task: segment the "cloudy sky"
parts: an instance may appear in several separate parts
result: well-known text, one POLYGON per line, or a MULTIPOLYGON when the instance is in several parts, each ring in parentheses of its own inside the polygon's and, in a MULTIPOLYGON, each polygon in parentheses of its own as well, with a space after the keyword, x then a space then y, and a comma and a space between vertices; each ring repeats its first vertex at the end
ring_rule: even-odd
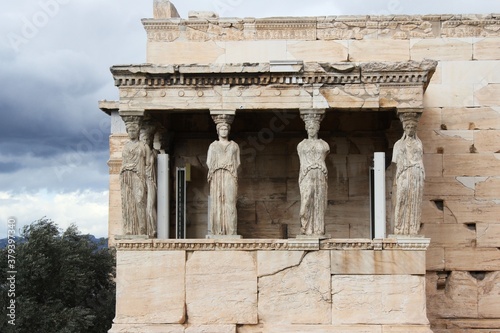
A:
MULTIPOLYGON (((152 0, 20 0, 3 2, 0 18, 0 221, 5 227, 1 238, 5 237, 8 217, 16 217, 19 228, 43 217, 51 218, 63 228, 74 222, 82 232, 102 236, 107 236, 108 172, 107 163, 108 153, 109 118, 97 108, 97 101, 102 99, 115 100, 118 95, 108 68, 114 64, 142 63, 145 59, 145 33, 139 19, 152 17, 152 0)), ((500 13, 500 0, 455 0, 451 1, 419 0, 311 0, 307 1, 289 0, 173 0, 180 14, 185 19, 190 10, 216 11, 222 16, 239 17, 353 15, 362 14, 388 15, 393 14, 494 13, 500 13)))

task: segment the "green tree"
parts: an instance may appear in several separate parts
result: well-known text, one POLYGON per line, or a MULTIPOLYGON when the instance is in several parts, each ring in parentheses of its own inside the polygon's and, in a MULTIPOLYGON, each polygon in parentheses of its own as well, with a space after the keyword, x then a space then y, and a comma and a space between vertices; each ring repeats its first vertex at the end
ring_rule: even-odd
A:
POLYGON ((62 232, 53 221, 43 218, 22 229, 23 242, 17 241, 15 253, 15 266, 16 270, 15 297, 9 297, 8 266, 8 249, 2 249, 0 256, 0 287, 1 293, 0 304, 3 310, 0 320, 0 332, 33 333, 104 333, 110 328, 115 313, 115 257, 111 250, 99 248, 88 235, 82 235, 74 225, 62 232), (10 319, 7 315, 6 311, 11 299, 15 299, 15 327, 8 323, 10 319))

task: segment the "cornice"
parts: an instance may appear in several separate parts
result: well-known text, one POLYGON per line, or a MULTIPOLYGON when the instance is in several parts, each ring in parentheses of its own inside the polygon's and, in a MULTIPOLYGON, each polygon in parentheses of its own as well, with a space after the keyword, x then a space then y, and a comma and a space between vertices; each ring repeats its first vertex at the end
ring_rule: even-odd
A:
POLYGON ((134 65, 118 65, 110 68, 115 80, 115 86, 122 87, 151 88, 170 86, 193 86, 238 85, 242 86, 257 85, 288 85, 293 86, 318 84, 323 85, 373 84, 410 85, 427 85, 437 66, 437 61, 425 60, 421 62, 412 61, 406 62, 341 63, 298 63, 294 66, 289 65, 281 66, 268 63, 244 64, 179 65, 154 65, 150 64, 134 65))
POLYGON ((424 238, 404 238, 400 239, 392 238, 380 240, 358 239, 327 239, 323 240, 315 239, 246 239, 228 240, 206 239, 178 240, 160 240, 156 239, 140 240, 117 240, 115 245, 118 251, 273 251, 277 250, 286 251, 305 251, 328 250, 394 250, 417 251, 426 251, 430 243, 430 239, 424 238))

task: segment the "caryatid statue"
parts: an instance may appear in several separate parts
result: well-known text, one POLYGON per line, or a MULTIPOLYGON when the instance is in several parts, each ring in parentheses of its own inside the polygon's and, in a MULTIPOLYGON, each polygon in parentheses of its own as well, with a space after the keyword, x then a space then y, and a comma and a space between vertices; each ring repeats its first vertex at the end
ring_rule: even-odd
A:
POLYGON ((145 175, 147 195, 146 215, 147 221, 147 233, 150 238, 153 238, 157 236, 157 165, 157 157, 158 153, 153 147, 155 132, 156 134, 157 127, 156 123, 150 119, 145 119, 142 124, 140 135, 140 141, 144 143, 148 152, 149 157, 146 163, 145 175))
POLYGON ((234 119, 234 111, 232 115, 226 113, 216 114, 212 113, 212 117, 216 125, 219 140, 214 141, 209 147, 207 158, 208 174, 207 179, 210 186, 210 195, 211 199, 210 212, 210 235, 216 236, 219 235, 237 235, 237 212, 236 208, 238 185, 238 169, 240 165, 240 152, 238 144, 228 139, 232 123, 234 119))
POLYGON ((324 116, 324 110, 301 111, 301 117, 304 121, 308 137, 298 144, 297 148, 300 164, 299 185, 301 198, 300 213, 301 235, 314 236, 325 236, 325 228, 324 217, 327 205, 328 179, 328 173, 325 162, 326 157, 330 151, 329 145, 323 140, 318 138, 318 133, 320 128, 320 124, 324 116))
POLYGON ((147 218, 147 214, 146 210, 147 204, 147 169, 150 158, 150 149, 139 139, 142 119, 138 116, 123 116, 129 138, 124 147, 122 153, 122 165, 120 175, 122 209, 123 231, 126 235, 148 235, 147 218))
POLYGON ((396 192, 394 218, 394 235, 408 235, 413 236, 418 234, 420 228, 421 216, 421 206, 422 202, 425 173, 423 162, 423 148, 422 143, 416 134, 418 121, 421 114, 414 112, 400 113, 400 119, 403 125, 404 133, 402 138, 395 143, 394 148, 392 161, 397 166, 395 178, 396 188, 396 192))

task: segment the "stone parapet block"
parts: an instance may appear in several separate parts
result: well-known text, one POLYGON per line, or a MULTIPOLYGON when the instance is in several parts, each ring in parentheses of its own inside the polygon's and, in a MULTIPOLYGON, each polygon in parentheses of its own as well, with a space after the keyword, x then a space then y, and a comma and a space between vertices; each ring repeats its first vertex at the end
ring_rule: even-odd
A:
POLYGON ((173 324, 182 324, 185 320, 185 261, 186 256, 185 252, 148 252, 138 251, 130 252, 118 251, 117 256, 117 278, 116 295, 117 295, 115 324, 162 324, 166 323, 173 324))
POLYGON ((425 281, 425 276, 403 275, 332 275, 332 312, 333 324, 350 324, 411 325, 429 325, 426 312, 425 281))
POLYGON ((425 275, 426 269, 425 265, 426 255, 425 251, 405 251, 401 250, 387 251, 379 251, 369 250, 367 251, 331 251, 331 273, 334 275, 425 275))

